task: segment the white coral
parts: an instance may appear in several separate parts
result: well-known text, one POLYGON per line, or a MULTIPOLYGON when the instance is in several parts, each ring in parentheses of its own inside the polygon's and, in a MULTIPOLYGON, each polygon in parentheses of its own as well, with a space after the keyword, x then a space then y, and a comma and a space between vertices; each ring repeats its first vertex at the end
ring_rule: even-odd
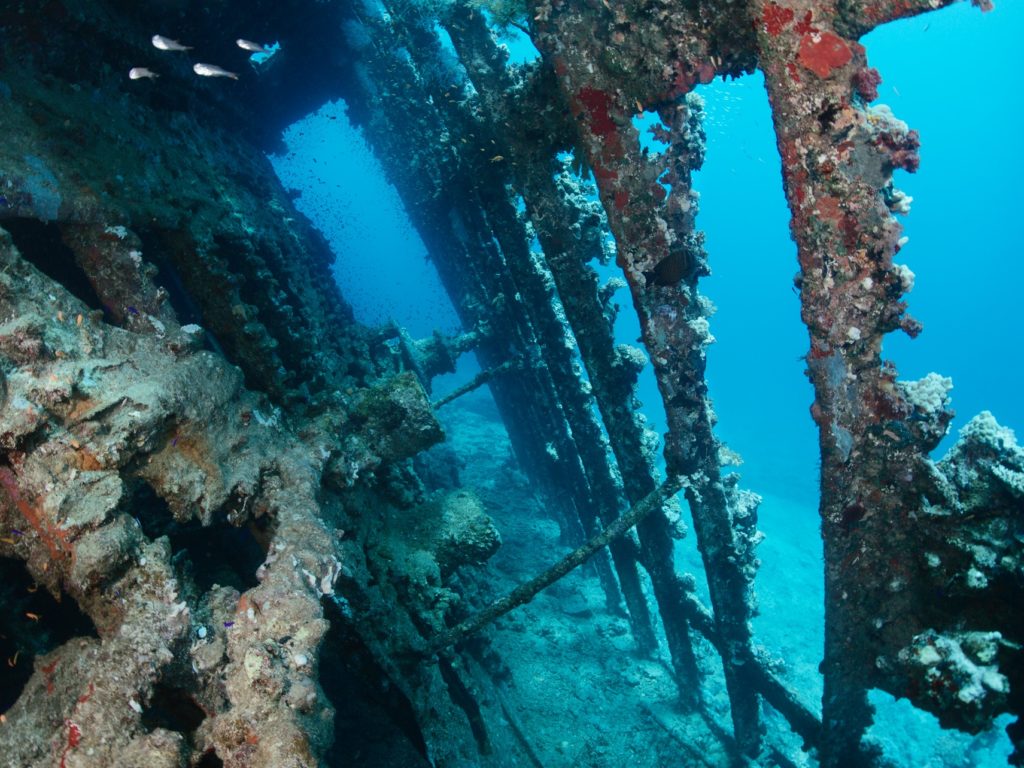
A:
POLYGON ((933 372, 918 381, 902 382, 899 385, 905 397, 911 404, 924 413, 931 414, 937 413, 945 408, 949 398, 949 392, 953 387, 952 379, 933 372))

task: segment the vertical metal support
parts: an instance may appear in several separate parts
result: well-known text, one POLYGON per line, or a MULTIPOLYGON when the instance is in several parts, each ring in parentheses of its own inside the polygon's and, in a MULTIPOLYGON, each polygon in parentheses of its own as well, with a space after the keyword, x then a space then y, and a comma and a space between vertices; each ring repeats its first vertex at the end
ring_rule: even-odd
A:
POLYGON ((629 120, 637 105, 612 83, 594 81, 596 51, 585 8, 575 6, 538 25, 535 41, 552 62, 571 110, 580 125, 580 142, 594 175, 617 247, 617 258, 627 280, 670 423, 665 452, 669 472, 691 477, 687 495, 708 580, 718 634, 722 638, 723 663, 738 748, 751 757, 760 751, 761 729, 758 696, 745 674, 745 661, 751 657, 751 581, 753 573, 752 543, 734 528, 730 499, 722 481, 711 408, 704 379, 705 347, 710 339, 707 321, 708 305, 697 292, 697 278, 706 272, 705 257, 693 225, 697 199, 690 191, 690 174, 701 162, 700 134, 689 125, 691 114, 683 101, 666 106, 660 115, 672 142, 664 158, 651 160, 641 151, 638 134, 629 120))

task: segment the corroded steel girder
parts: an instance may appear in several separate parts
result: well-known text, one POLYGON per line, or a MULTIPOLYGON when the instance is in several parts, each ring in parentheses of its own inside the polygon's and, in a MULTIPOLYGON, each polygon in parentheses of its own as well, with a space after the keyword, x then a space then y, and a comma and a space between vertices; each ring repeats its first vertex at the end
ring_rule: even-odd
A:
POLYGON ((733 504, 723 482, 704 374, 710 305, 697 292, 697 277, 707 274, 701 240, 692 226, 697 202, 690 189, 690 172, 700 165, 702 146, 687 103, 676 98, 715 74, 707 37, 695 35, 698 19, 664 16, 665 24, 694 24, 681 45, 706 58, 704 64, 678 63, 671 81, 652 89, 641 53, 635 79, 608 73, 607 57, 639 42, 622 31, 636 11, 625 4, 622 10, 564 3, 556 10, 542 3, 535 7, 535 41, 552 63, 571 110, 580 127, 580 148, 592 169, 617 247, 617 260, 627 279, 670 424, 665 451, 669 471, 691 477, 687 495, 709 584, 738 745, 744 754, 756 755, 760 748, 759 700, 743 669, 751 654, 750 629, 753 532, 734 526, 733 504), (630 117, 644 106, 637 93, 659 94, 663 136, 671 143, 664 155, 651 160, 642 149, 630 117), (609 28, 612 54, 600 47, 609 28))
POLYGON ((927 456, 944 434, 953 413, 946 408, 948 381, 933 375, 917 383, 897 383, 895 367, 880 358, 883 336, 899 328, 914 336, 921 328, 907 313, 902 297, 912 286, 913 273, 892 260, 904 244, 893 213, 906 213, 906 198, 891 185, 894 170, 917 170, 919 137, 886 109, 866 106, 875 96, 880 74, 867 66, 864 49, 848 33, 932 7, 921 3, 877 3, 755 2, 751 14, 757 21, 760 59, 772 108, 801 271, 798 278, 804 319, 812 341, 806 364, 816 394, 811 414, 819 427, 821 455, 821 515, 825 554, 826 617, 823 764, 829 766, 869 764, 860 742, 872 714, 866 694, 869 687, 883 687, 897 695, 914 695, 893 683, 894 656, 937 618, 921 605, 921 559, 908 555, 926 542, 930 532, 919 523, 928 507, 946 502, 942 479, 927 456))
MULTIPOLYGON (((527 249, 529 239, 525 227, 504 237, 506 258, 540 336, 543 359, 555 382, 587 477, 594 494, 594 508, 602 527, 608 525, 618 517, 626 505, 623 489, 594 407, 601 400, 584 381, 572 351, 581 334, 575 305, 562 291, 564 282, 550 257, 554 247, 548 235, 551 230, 538 222, 538 207, 560 201, 552 177, 552 144, 565 134, 563 120, 512 121, 517 92, 514 82, 505 65, 505 53, 497 46, 483 18, 466 9, 455 8, 445 25, 486 110, 496 116, 508 116, 510 120, 495 119, 495 139, 502 154, 510 157, 508 178, 514 179, 545 254, 530 253, 527 249), (545 136, 541 142, 524 140, 523 134, 545 136)), ((658 645, 639 575, 635 542, 628 538, 616 540, 609 546, 638 649, 645 654, 658 645)), ((557 210, 544 211, 571 230, 557 210)), ((598 311, 598 322, 607 327, 604 317, 598 311)), ((587 365, 582 344, 580 350, 587 365)))
MULTIPOLYGON (((437 141, 438 128, 449 123, 450 116, 442 111, 442 104, 452 109, 446 98, 429 102, 423 98, 426 76, 405 59, 397 62, 389 53, 408 44, 400 36, 410 34, 408 16, 392 17, 391 21, 358 8, 358 24, 376 44, 365 51, 358 64, 360 75, 345 94, 353 121, 364 128, 369 142, 402 197, 465 327, 472 328, 482 323, 489 331, 475 350, 482 364, 489 368, 503 364, 514 351, 535 348, 532 330, 524 325, 513 304, 515 293, 473 190, 473 175, 463 164, 465 159, 437 141)), ((547 491, 564 486, 567 475, 578 488, 581 471, 554 461, 546 449, 547 443, 564 443, 566 430, 545 370, 534 367, 523 367, 490 383, 517 457, 527 474, 547 491)), ((582 532, 568 528, 576 512, 572 500, 552 495, 566 531, 582 541, 582 532)))

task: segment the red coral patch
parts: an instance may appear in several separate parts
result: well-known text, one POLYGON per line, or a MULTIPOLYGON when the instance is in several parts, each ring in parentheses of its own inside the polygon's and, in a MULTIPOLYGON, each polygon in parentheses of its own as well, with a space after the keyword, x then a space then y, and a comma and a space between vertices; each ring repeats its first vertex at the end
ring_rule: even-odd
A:
POLYGON ((607 136, 616 132, 617 127, 611 116, 611 109, 613 101, 610 95, 603 91, 585 86, 577 94, 578 100, 582 103, 590 117, 592 132, 602 136, 607 136))
POLYGON ((837 198, 829 196, 823 196, 817 199, 815 206, 815 213, 822 218, 830 220, 837 223, 842 219, 843 213, 840 202, 837 198))
POLYGON ((786 25, 792 21, 794 17, 793 9, 781 7, 777 3, 772 2, 766 5, 763 16, 763 21, 766 32, 771 35, 776 36, 780 34, 786 25))
POLYGON ((67 742, 61 755, 60 768, 66 768, 66 758, 71 749, 76 748, 80 743, 82 734, 81 729, 76 723, 69 719, 65 719, 65 724, 68 729, 68 733, 67 742))
POLYGON ((594 164, 592 168, 593 173, 597 181, 614 181, 618 179, 618 173, 616 170, 607 168, 600 165, 594 164))
POLYGON ((669 100, 673 100, 688 93, 694 88, 696 81, 694 74, 689 71, 682 64, 675 64, 671 90, 666 98, 669 100))
POLYGON ((824 79, 829 77, 835 69, 843 66, 851 60, 853 54, 845 40, 830 32, 826 32, 819 35, 806 34, 802 37, 798 57, 799 62, 807 69, 824 79))
POLYGON ((875 144, 886 150, 889 155, 890 161, 894 168, 900 168, 908 172, 913 173, 919 169, 920 158, 918 152, 920 148, 920 136, 918 130, 911 130, 904 134, 895 134, 888 131, 880 133, 875 140, 875 144))
POLYGON ((878 86, 881 82, 881 76, 877 69, 869 67, 865 67, 858 70, 853 79, 854 86, 858 94, 864 101, 869 102, 878 98, 878 86))
POLYGON ((795 29, 796 32, 802 35, 814 33, 820 31, 812 25, 813 11, 808 10, 801 20, 796 24, 795 29))
POLYGON ((58 659, 54 659, 50 664, 42 666, 41 669, 44 677, 47 694, 53 694, 55 687, 52 677, 55 670, 58 664, 58 659))

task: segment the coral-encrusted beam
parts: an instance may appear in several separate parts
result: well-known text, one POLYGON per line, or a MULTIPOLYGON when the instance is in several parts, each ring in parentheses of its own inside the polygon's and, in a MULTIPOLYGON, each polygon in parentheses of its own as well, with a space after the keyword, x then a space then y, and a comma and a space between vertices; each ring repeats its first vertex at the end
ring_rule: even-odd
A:
MULTIPOLYGON (((545 254, 525 254, 526 237, 506 248, 506 258, 537 329, 542 353, 559 393, 560 399, 594 498, 594 506, 602 526, 607 526, 619 515, 624 503, 622 488, 609 461, 609 440, 605 438, 593 406, 601 407, 601 382, 583 385, 570 349, 573 345, 568 333, 580 338, 579 319, 573 297, 565 293, 563 275, 552 262, 551 254, 564 253, 566 240, 555 244, 549 236, 551 222, 557 221, 565 227, 560 233, 571 232, 568 207, 558 194, 552 175, 552 161, 549 150, 566 123, 560 119, 546 123, 535 113, 530 124, 532 136, 544 136, 544 140, 524 141, 519 134, 525 121, 519 121, 515 132, 510 121, 495 120, 508 129, 498 132, 497 139, 502 155, 509 157, 511 169, 545 254), (553 308, 553 301, 561 300, 562 311, 553 308)), ((505 58, 482 17, 468 8, 455 9, 446 24, 449 34, 489 114, 516 114, 516 105, 508 96, 516 90, 505 65, 505 58)), ((610 550, 638 650, 648 654, 658 645, 638 571, 636 548, 628 538, 612 542, 610 550)), ((592 297, 596 323, 607 324, 598 305, 595 285, 592 297)), ((586 269, 578 253, 574 253, 581 273, 586 269)), ((586 365, 588 357, 581 342, 581 355, 586 365)), ((654 484, 637 497, 636 502, 654 488, 654 484)), ((609 428, 609 438, 614 446, 613 429, 609 428)), ((600 326, 585 331, 600 333, 600 326)))
POLYGON ((650 355, 670 426, 664 451, 669 473, 680 472, 694 479, 686 492, 705 568, 718 632, 724 641, 723 663, 738 746, 744 754, 756 755, 760 747, 759 704, 753 686, 745 679, 744 668, 750 649, 750 583, 744 571, 745 547, 733 527, 726 490, 721 477, 717 441, 713 433, 714 418, 704 377, 705 347, 711 341, 707 320, 709 306, 697 291, 697 278, 706 272, 703 252, 692 228, 696 202, 690 191, 689 169, 700 164, 687 145, 685 104, 664 111, 672 130, 674 161, 666 180, 673 186, 664 210, 660 205, 669 194, 658 180, 662 170, 643 158, 637 133, 628 122, 611 130, 605 120, 611 109, 628 114, 622 106, 611 106, 605 94, 581 89, 574 105, 584 113, 591 132, 586 140, 602 200, 618 247, 618 262, 626 277, 641 324, 645 347, 650 355))
POLYGON ((704 379, 705 347, 711 341, 707 321, 709 306, 697 291, 697 277, 707 273, 700 241, 692 226, 697 200, 690 190, 690 171, 700 164, 701 149, 684 100, 665 106, 660 114, 671 149, 652 161, 641 148, 638 133, 630 121, 637 104, 621 88, 597 74, 602 49, 594 43, 593 11, 579 4, 564 4, 556 14, 539 7, 535 16, 548 21, 538 24, 534 40, 552 63, 580 131, 581 148, 593 172, 617 247, 617 260, 626 277, 640 321, 644 344, 651 358, 670 427, 664 450, 669 473, 691 478, 686 494, 706 571, 717 630, 722 640, 723 664, 738 747, 746 755, 756 755, 760 748, 759 700, 744 668, 751 655, 750 584, 753 571, 750 541, 733 527, 730 496, 722 482, 711 408, 704 379))
MULTIPOLYGON (((940 439, 950 418, 939 376, 914 385, 897 384, 895 368, 880 358, 883 336, 900 327, 913 337, 921 327, 906 314, 902 296, 912 285, 913 273, 892 260, 904 243, 893 213, 906 211, 907 199, 891 185, 894 169, 917 170, 918 135, 885 109, 865 106, 877 95, 878 73, 867 66, 863 47, 840 31, 841 14, 833 4, 803 0, 784 4, 754 0, 750 7, 759 36, 760 60, 769 94, 801 271, 798 279, 803 319, 809 330, 808 374, 816 391, 811 413, 819 429, 821 456, 821 512, 826 572, 825 695, 823 705, 823 766, 863 765, 871 761, 859 742, 873 714, 866 699, 882 649, 900 646, 898 623, 879 620, 881 605, 887 616, 912 615, 915 603, 908 587, 915 578, 907 552, 913 549, 915 509, 930 489, 927 453, 940 439)), ((905 15, 921 3, 847 3, 842 10, 877 13, 880 20, 905 15)))

